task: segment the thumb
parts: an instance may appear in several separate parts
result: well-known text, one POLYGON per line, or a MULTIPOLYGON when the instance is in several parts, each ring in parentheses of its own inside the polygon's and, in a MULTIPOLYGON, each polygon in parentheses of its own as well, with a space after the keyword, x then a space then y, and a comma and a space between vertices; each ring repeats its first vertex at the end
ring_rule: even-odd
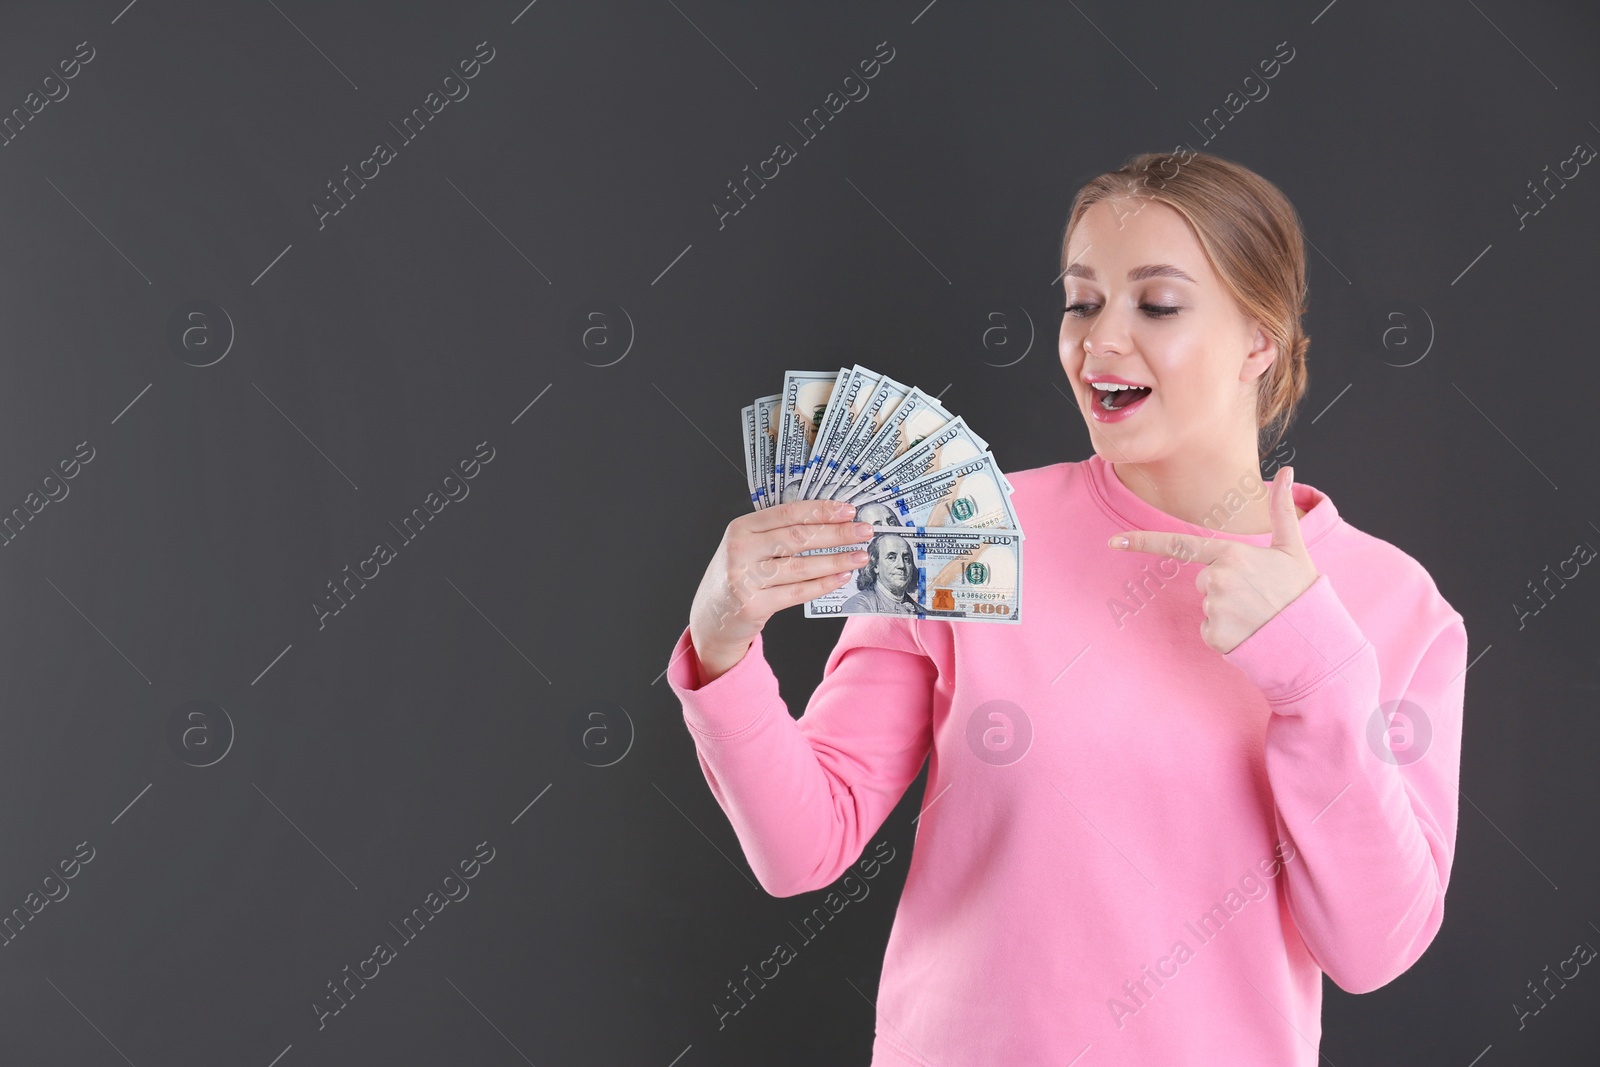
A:
POLYGON ((1303 551, 1304 547, 1293 495, 1293 466, 1285 466, 1278 471, 1273 480, 1271 513, 1272 525, 1272 547, 1292 551, 1303 551))

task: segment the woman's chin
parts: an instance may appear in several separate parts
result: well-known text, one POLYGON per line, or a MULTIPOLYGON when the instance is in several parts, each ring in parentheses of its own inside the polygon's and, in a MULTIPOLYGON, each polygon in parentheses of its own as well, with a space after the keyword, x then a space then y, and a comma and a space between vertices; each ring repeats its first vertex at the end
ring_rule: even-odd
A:
POLYGON ((1109 434, 1101 427, 1097 425, 1091 431, 1091 441, 1097 454, 1107 463, 1123 463, 1144 464, 1157 457, 1160 450, 1145 444, 1129 441, 1125 443, 1114 432, 1109 434))

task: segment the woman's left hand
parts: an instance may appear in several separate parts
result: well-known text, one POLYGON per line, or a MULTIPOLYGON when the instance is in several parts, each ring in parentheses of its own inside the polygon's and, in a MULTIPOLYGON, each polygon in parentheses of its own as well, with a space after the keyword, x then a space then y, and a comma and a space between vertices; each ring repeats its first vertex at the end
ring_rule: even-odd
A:
POLYGON ((1111 548, 1159 554, 1183 561, 1203 564, 1194 582, 1202 597, 1203 620, 1199 631, 1205 643, 1223 655, 1231 651, 1294 600, 1320 577, 1302 538, 1293 497, 1293 467, 1279 469, 1271 485, 1269 504, 1272 528, 1271 545, 1263 547, 1225 539, 1156 531, 1126 531, 1109 539, 1111 548))

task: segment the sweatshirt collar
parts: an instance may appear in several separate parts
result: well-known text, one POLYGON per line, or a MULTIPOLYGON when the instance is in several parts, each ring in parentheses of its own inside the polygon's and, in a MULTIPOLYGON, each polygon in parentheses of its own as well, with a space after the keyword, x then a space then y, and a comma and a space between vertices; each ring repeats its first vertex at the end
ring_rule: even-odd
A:
MULTIPOLYGON (((1144 501, 1123 484, 1112 464, 1094 452, 1085 461, 1090 489, 1098 504, 1121 529, 1187 533, 1221 538, 1264 547, 1271 545, 1272 533, 1237 533, 1194 525, 1169 514, 1144 501)), ((1332 499, 1313 486, 1297 479, 1293 489, 1295 504, 1307 513, 1299 520, 1303 540, 1309 546, 1321 539, 1341 520, 1332 499)), ((1218 501, 1225 514, 1226 501, 1218 501)))

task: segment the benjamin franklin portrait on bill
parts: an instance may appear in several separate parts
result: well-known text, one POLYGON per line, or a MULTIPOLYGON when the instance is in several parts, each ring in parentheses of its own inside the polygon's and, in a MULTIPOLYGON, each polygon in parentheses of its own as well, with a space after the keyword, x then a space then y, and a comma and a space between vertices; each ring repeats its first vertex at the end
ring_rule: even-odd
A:
POLYGON ((841 612, 869 612, 899 614, 915 614, 919 608, 912 589, 916 573, 912 557, 912 546, 906 538, 892 533, 879 533, 874 536, 867 549, 869 560, 856 577, 859 591, 841 606, 841 612))

